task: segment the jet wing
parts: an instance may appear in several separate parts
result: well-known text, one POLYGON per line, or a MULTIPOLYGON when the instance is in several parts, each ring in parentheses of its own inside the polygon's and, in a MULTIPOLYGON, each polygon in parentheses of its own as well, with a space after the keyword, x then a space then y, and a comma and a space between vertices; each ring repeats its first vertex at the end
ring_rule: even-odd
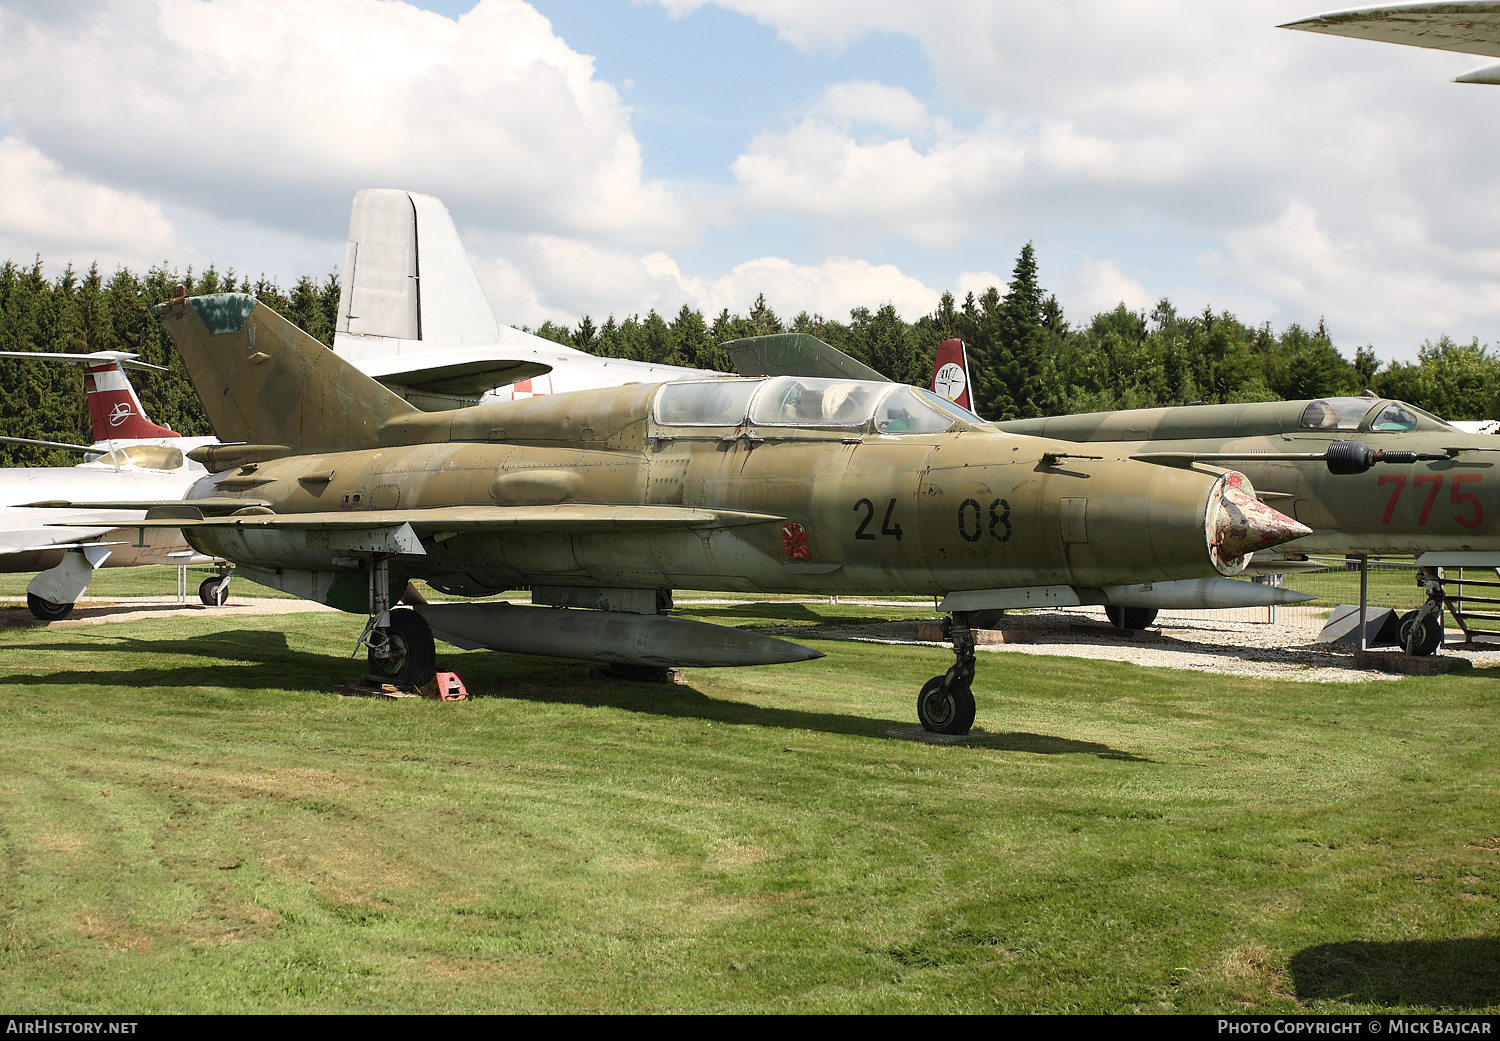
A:
MULTIPOLYGON (((207 497, 198 499, 88 501, 48 500, 19 504, 19 508, 115 510, 128 510, 142 512, 162 508, 189 506, 198 511, 200 516, 233 512, 249 508, 265 509, 270 505, 266 500, 220 497, 207 497)), ((130 526, 134 523, 126 520, 112 526, 130 526)))
POLYGON ((164 372, 168 371, 167 367, 139 361, 137 354, 119 351, 100 351, 83 354, 42 352, 20 352, 0 351, 0 357, 28 360, 38 360, 57 361, 76 365, 99 366, 117 363, 128 369, 159 371, 164 372))
POLYGON ((836 378, 891 382, 886 376, 809 334, 803 333, 788 333, 744 338, 725 343, 723 347, 730 355, 736 370, 742 376, 790 376, 836 378))
POLYGON ((80 524, 70 524, 24 529, 7 530, 0 533, 0 556, 48 550, 73 548, 96 538, 118 528, 118 523, 102 526, 87 526, 80 524))
MULTIPOLYGON (((1500 57, 1500 3, 1482 2, 1404 4, 1331 13, 1286 24, 1285 28, 1462 53, 1500 57)), ((1458 78, 1458 82, 1495 83, 1495 67, 1487 67, 1458 78)))
POLYGON ((647 505, 635 506, 572 504, 540 506, 458 506, 423 509, 379 510, 289 514, 259 513, 207 517, 197 507, 199 500, 163 504, 149 511, 145 520, 125 523, 122 527, 213 528, 355 531, 411 526, 415 532, 586 532, 636 530, 670 530, 737 527, 781 522, 784 518, 773 515, 729 510, 647 505))
POLYGON ((0 443, 18 444, 63 449, 85 453, 99 451, 101 450, 92 446, 8 436, 0 436, 0 443))

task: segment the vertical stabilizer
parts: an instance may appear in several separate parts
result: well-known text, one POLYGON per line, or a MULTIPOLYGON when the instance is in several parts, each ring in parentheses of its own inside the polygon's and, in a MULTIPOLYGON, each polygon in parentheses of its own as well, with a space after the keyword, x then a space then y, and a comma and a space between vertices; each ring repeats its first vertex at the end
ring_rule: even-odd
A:
POLYGON ((380 446, 382 428, 416 413, 416 409, 247 294, 225 294, 189 298, 182 294, 155 308, 182 358, 216 435, 223 441, 282 446, 305 452, 369 449, 380 446))
POLYGON ((354 199, 335 334, 369 335, 403 339, 420 338, 419 277, 415 213, 406 192, 376 189, 359 192, 354 199))
POLYGON ((974 412, 974 401, 972 391, 972 384, 965 345, 961 339, 954 338, 942 342, 936 351, 931 390, 970 412, 974 412))
POLYGON ((345 357, 367 357, 442 347, 497 343, 497 326, 447 207, 436 197, 395 189, 366 189, 357 193, 353 203, 334 344, 334 350, 345 357))
POLYGON ((149 420, 131 383, 118 361, 84 369, 84 381, 92 426, 92 435, 96 442, 126 439, 174 438, 181 435, 149 420))

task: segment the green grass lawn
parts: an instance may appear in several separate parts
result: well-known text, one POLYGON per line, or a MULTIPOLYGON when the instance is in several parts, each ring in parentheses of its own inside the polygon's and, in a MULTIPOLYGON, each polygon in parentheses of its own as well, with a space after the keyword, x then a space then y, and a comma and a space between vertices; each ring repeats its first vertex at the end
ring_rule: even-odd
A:
MULTIPOLYGON (((1500 815, 1496 815, 1498 666, 1450 676, 1347 685, 1276 684, 1081 660, 984 653, 977 683, 981 736, 947 748, 887 736, 913 723, 916 689, 950 660, 938 649, 810 641, 829 656, 796 666, 688 672, 686 685, 660 686, 600 679, 584 664, 439 648, 479 697, 463 704, 342 698, 330 688, 363 668, 347 658, 363 618, 296 615, 0 630, 0 839, 4 909, 0 999, 12 1012, 323 1011, 1180 1012, 1500 1009, 1500 815)), ((889 609, 755 605, 746 623, 888 616, 889 609)))

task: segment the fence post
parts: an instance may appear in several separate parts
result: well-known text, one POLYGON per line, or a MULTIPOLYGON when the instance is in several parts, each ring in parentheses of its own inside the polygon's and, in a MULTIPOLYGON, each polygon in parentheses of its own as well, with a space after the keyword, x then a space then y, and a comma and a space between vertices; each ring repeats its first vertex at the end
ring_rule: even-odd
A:
POLYGON ((1359 556, 1360 564, 1360 593, 1358 650, 1362 652, 1367 650, 1367 606, 1369 559, 1368 555, 1359 556))

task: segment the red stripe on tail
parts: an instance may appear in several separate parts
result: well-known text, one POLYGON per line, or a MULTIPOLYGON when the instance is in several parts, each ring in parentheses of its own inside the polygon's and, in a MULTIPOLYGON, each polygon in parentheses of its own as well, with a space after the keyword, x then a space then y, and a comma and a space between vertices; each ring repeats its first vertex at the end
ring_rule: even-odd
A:
POLYGON ((960 339, 954 338, 941 343, 936 352, 931 390, 966 409, 973 411, 970 377, 965 345, 960 339))
POLYGON ((148 419, 131 383, 119 363, 111 364, 85 369, 85 385, 92 424, 93 436, 96 442, 127 439, 171 438, 181 436, 167 427, 155 424, 148 419))

